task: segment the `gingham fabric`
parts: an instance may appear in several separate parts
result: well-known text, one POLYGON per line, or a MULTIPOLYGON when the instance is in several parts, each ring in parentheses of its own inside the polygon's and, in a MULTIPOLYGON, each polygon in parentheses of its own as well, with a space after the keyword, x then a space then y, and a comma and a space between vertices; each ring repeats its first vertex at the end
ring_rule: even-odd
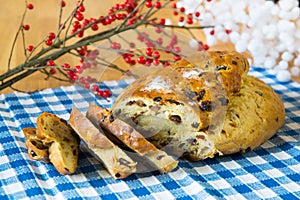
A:
POLYGON ((76 173, 72 175, 61 176, 51 164, 47 164, 29 159, 25 142, 25 138, 21 130, 25 127, 35 126, 35 121, 38 115, 45 111, 54 113, 68 120, 72 106, 77 106, 83 112, 87 109, 89 102, 97 101, 101 105, 109 107, 117 96, 129 83, 124 81, 116 81, 101 83, 101 87, 109 87, 114 95, 108 100, 97 100, 92 94, 78 86, 73 86, 48 89, 30 94, 18 93, 17 92, 0 96, 0 185, 0 199, 110 199, 204 199, 300 199, 300 85, 294 82, 284 83, 278 83, 274 76, 262 70, 255 69, 250 72, 265 81, 279 93, 284 102, 286 109, 286 123, 277 134, 256 150, 243 154, 238 154, 230 156, 218 157, 197 162, 189 162, 180 160, 178 167, 170 173, 162 174, 155 172, 140 174, 135 174, 123 180, 114 180, 97 160, 84 150, 80 151, 78 166, 76 173))

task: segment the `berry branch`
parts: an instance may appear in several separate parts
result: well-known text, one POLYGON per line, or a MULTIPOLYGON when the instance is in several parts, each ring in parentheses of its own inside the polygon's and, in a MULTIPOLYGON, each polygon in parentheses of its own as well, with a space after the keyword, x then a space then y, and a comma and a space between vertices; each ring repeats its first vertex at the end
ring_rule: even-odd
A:
POLYGON ((207 50, 208 46, 197 40, 196 35, 192 32, 206 28, 210 28, 213 26, 192 26, 191 18, 187 18, 186 24, 177 25, 167 24, 165 18, 158 18, 157 13, 166 9, 178 10, 171 0, 160 1, 158 0, 128 0, 115 4, 112 8, 108 10, 107 14, 98 18, 85 18, 84 14, 85 10, 84 0, 78 0, 75 7, 69 16, 64 21, 62 17, 66 1, 60 0, 60 9, 58 19, 58 30, 56 32, 50 32, 43 41, 39 42, 36 46, 30 45, 26 46, 25 35, 31 26, 24 24, 26 14, 28 9, 32 10, 34 6, 25 0, 26 8, 22 17, 20 26, 14 39, 8 63, 8 70, 4 73, 0 75, 0 90, 10 87, 14 89, 13 84, 38 71, 46 75, 46 79, 53 78, 63 81, 77 82, 86 88, 90 89, 98 95, 104 97, 108 97, 110 92, 97 87, 92 83, 98 81, 90 77, 84 77, 81 75, 84 70, 93 66, 102 66, 117 70, 122 73, 127 73, 129 69, 125 69, 105 59, 98 50, 111 51, 122 57, 124 61, 129 67, 138 64, 148 66, 152 65, 156 66, 160 64, 167 66, 171 63, 182 58, 181 49, 178 43, 178 38, 175 31, 180 29, 186 31, 188 36, 197 42, 200 47, 198 50, 207 50), (15 67, 11 68, 10 64, 15 44, 21 32, 25 58, 23 63, 15 67), (68 63, 56 64, 57 59, 67 54, 79 58, 81 64, 71 67, 68 63), (136 47, 136 41, 131 41, 121 35, 132 30, 137 34, 137 40, 145 45, 145 49, 140 49, 136 47), (146 33, 140 31, 140 28, 150 29, 151 27, 155 29, 155 35, 150 36, 146 33), (173 60, 161 58, 161 51, 173 55, 173 60), (165 44, 160 33, 170 38, 169 44, 165 44), (109 42, 109 48, 101 44, 109 42), (88 31, 94 31, 86 36, 83 35, 88 31), (57 73, 62 74, 63 78, 57 77, 57 73), (166 30, 172 30, 172 34, 168 34, 166 30), (74 38, 74 42, 70 43, 74 38))

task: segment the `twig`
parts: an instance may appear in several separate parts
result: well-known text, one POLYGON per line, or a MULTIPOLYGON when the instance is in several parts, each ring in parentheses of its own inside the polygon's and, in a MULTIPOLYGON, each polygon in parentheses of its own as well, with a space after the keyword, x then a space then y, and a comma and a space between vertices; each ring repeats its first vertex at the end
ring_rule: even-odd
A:
POLYGON ((26 8, 27 2, 26 0, 25 1, 25 9, 22 16, 21 21, 19 28, 16 33, 15 37, 14 37, 11 49, 9 56, 7 67, 9 71, 10 69, 11 61, 13 53, 18 37, 20 32, 23 28, 23 25, 24 21, 27 11, 27 6, 26 8))

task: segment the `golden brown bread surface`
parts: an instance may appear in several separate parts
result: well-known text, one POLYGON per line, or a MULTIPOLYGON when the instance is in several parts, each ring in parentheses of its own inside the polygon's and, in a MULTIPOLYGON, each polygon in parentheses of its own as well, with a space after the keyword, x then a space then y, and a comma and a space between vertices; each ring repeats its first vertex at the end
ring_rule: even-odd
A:
POLYGON ((285 116, 284 106, 279 96, 266 84, 248 75, 249 65, 246 58, 235 52, 211 52, 199 55, 206 59, 190 63, 184 59, 169 67, 137 80, 122 92, 117 99, 112 109, 114 115, 132 125, 156 146, 176 155, 192 160, 198 160, 212 157, 216 154, 229 154, 255 148, 268 139, 283 125, 285 116))
POLYGON ((74 131, 67 123, 65 120, 51 113, 43 112, 37 119, 37 130, 36 132, 38 137, 42 140, 44 145, 49 145, 49 158, 51 163, 52 163, 59 173, 64 174, 64 175, 73 173, 76 171, 78 158, 79 148, 79 143, 80 141, 78 135, 74 131))
POLYGON ((284 123, 285 117, 285 110, 282 102, 279 96, 273 90, 273 89, 260 80, 252 76, 249 76, 244 79, 244 83, 239 93, 232 96, 229 103, 223 128, 220 136, 216 141, 216 148, 224 154, 229 154, 241 151, 252 150, 273 136, 284 123))

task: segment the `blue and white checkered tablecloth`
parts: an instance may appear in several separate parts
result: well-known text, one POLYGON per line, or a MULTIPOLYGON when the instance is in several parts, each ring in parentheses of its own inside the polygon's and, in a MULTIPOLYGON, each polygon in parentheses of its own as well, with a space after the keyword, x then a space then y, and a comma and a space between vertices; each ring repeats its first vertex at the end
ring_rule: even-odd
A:
MULTIPOLYGON (((52 112, 67 120, 73 105, 85 112, 89 103, 95 101, 95 96, 78 86, 73 86, 48 89, 30 94, 19 93, 1 94, 0 100, 0 199, 125 199, 248 199, 300 199, 300 84, 294 82, 284 83, 277 83, 275 77, 262 70, 255 69, 250 72, 265 81, 279 93, 284 102, 286 109, 286 123, 277 134, 259 148, 245 154, 238 154, 230 156, 218 157, 197 162, 189 162, 180 160, 179 165, 174 171, 166 174, 160 174, 156 172, 141 174, 135 174, 123 180, 113 180, 100 163, 85 151, 81 151, 79 157, 78 168, 75 174, 64 176, 60 175, 51 164, 47 164, 29 159, 22 128, 31 126, 35 126, 35 120, 43 111, 52 112)), ((128 83, 124 81, 114 81, 101 84, 113 90, 113 97, 109 100, 97 100, 101 105, 110 106, 116 97, 128 83)))

